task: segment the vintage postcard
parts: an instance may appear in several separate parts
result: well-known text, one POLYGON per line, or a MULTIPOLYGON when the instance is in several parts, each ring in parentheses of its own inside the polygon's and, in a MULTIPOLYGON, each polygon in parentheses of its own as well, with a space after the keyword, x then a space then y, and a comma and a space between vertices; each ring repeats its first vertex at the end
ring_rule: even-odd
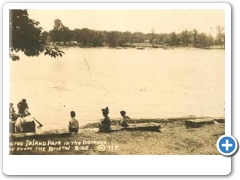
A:
MULTIPOLYGON (((140 158, 133 163, 139 162, 141 158, 151 157, 146 161, 153 161, 154 157, 160 161, 173 155, 181 155, 176 157, 189 162, 191 158, 204 159, 212 159, 209 166, 220 161, 231 163, 231 159, 225 159, 219 153, 216 143, 221 136, 231 133, 231 10, 228 4, 183 4, 137 3, 99 4, 95 3, 69 4, 50 4, 47 9, 43 4, 25 4, 9 3, 4 7, 5 25, 5 38, 7 46, 4 51, 5 65, 8 70, 5 75, 9 88, 5 98, 4 105, 9 107, 7 116, 10 122, 4 122, 6 135, 6 149, 7 157, 11 159, 28 158, 32 155, 37 158, 54 158, 65 159, 67 155, 76 155, 67 157, 76 158, 80 161, 101 160, 104 155, 116 155, 107 158, 140 158), (154 156, 128 156, 130 155, 156 155, 154 156)), ((227 173, 228 169, 222 172, 217 168, 211 172, 216 174, 227 173)), ((167 174, 169 166, 164 166, 167 174)), ((195 170, 189 174, 199 171, 195 170)))

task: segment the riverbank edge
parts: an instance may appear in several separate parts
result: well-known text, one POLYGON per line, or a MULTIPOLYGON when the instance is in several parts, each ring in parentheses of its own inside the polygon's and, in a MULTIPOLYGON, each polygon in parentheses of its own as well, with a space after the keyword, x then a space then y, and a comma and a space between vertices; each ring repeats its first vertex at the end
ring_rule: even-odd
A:
MULTIPOLYGON (((195 121, 197 120, 206 121, 210 119, 213 120, 224 120, 225 122, 225 117, 210 117, 206 116, 208 117, 185 117, 167 118, 133 118, 129 120, 128 121, 129 124, 147 123, 157 123, 161 124, 170 123, 174 123, 178 122, 185 123, 183 122, 191 120, 195 121)), ((98 127, 99 122, 91 122, 93 123, 88 123, 84 125, 80 126, 80 129, 99 128, 98 127)), ((121 119, 111 119, 112 125, 116 125, 120 120, 121 119)))
MULTIPOLYGON (((119 155, 161 155, 201 155, 217 155, 218 153, 215 146, 217 139, 221 136, 225 134, 225 117, 219 117, 215 118, 207 117, 181 117, 183 118, 147 119, 131 119, 129 123, 144 123, 148 124, 154 123, 158 123, 162 128, 160 132, 150 131, 114 131, 110 133, 98 133, 98 123, 90 123, 80 128, 80 132, 71 134, 69 133, 63 136, 46 134, 47 135, 41 136, 27 137, 27 136, 15 139, 10 138, 10 143, 32 141, 49 143, 47 142, 61 142, 61 144, 67 142, 89 142, 90 150, 80 149, 86 147, 73 146, 67 151, 56 146, 56 150, 44 150, 19 151, 9 152, 10 155, 119 155), (106 142, 108 146, 119 146, 120 151, 116 151, 108 150, 104 151, 100 150, 97 144, 91 144, 91 142, 102 142, 102 141, 106 142), (193 122, 200 122, 198 121, 209 122, 217 121, 222 119, 224 123, 207 123, 199 128, 187 128, 185 123, 190 121, 193 122)), ((113 130, 115 125, 119 120, 112 120, 113 130)))

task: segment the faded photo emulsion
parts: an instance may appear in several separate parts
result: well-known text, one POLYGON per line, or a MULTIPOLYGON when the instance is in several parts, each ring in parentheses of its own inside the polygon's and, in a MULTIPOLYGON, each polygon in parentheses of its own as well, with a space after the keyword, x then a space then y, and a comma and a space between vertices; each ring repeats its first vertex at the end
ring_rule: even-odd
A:
POLYGON ((225 133, 225 10, 208 9, 96 9, 9 9, 9 143, 9 155, 16 155, 219 155, 216 145, 217 139, 225 133))

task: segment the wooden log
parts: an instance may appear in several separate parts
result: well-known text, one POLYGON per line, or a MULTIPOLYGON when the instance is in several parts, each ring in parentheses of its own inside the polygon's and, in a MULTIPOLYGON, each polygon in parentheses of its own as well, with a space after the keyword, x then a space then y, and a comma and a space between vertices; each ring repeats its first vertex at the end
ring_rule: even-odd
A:
POLYGON ((148 131, 161 132, 161 126, 159 124, 153 123, 141 123, 137 124, 129 124, 129 126, 127 127, 122 127, 121 130, 134 131, 148 131))
POLYGON ((67 130, 64 129, 60 130, 54 130, 38 132, 34 132, 22 133, 10 134, 10 138, 13 139, 19 139, 20 137, 20 139, 24 138, 22 139, 29 138, 44 138, 61 137, 65 137, 70 136, 71 133, 66 129, 67 130))
POLYGON ((225 122, 224 119, 220 119, 206 118, 199 119, 201 118, 197 119, 187 120, 185 122, 185 126, 188 128, 198 128, 204 126, 202 125, 216 124, 215 121, 219 123, 223 123, 225 122))
POLYGON ((221 123, 225 123, 225 119, 221 118, 215 118, 215 121, 221 124, 221 123))

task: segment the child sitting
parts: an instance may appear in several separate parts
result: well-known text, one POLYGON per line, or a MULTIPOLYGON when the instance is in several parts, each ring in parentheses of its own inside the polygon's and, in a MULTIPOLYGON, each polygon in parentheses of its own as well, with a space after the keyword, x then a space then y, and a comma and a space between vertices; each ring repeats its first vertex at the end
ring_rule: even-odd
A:
POLYGON ((120 111, 120 113, 122 117, 121 122, 120 120, 119 125, 121 125, 123 127, 128 127, 129 126, 127 122, 130 118, 127 116, 126 117, 126 112, 124 111, 120 111))

